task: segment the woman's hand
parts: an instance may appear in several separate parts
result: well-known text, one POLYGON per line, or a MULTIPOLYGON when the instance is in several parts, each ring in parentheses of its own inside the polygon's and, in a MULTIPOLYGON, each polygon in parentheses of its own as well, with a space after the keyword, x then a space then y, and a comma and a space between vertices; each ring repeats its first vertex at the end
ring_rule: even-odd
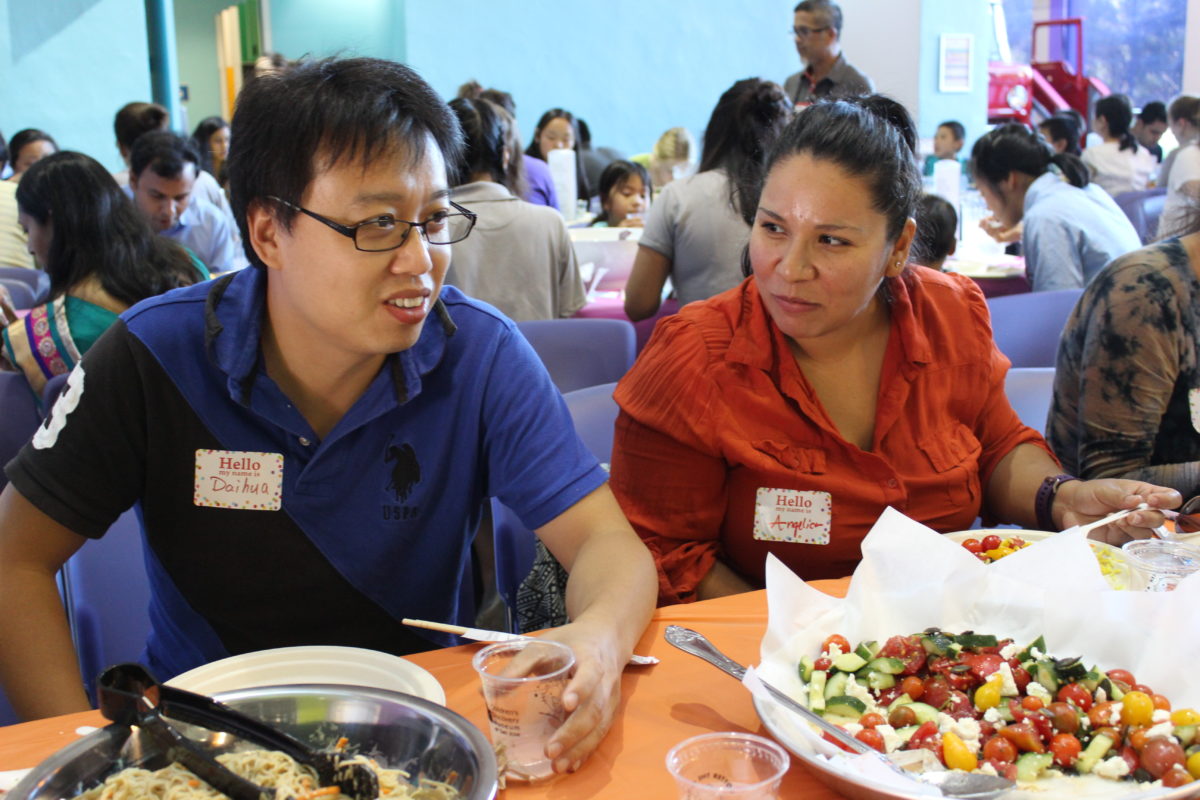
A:
POLYGON ((1150 509, 1135 512, 1113 523, 1092 531, 1089 538, 1118 546, 1131 539, 1152 538, 1154 529, 1164 523, 1164 514, 1152 509, 1174 508, 1180 505, 1182 497, 1176 490, 1136 481, 1117 479, 1101 479, 1088 481, 1067 481, 1060 486, 1052 508, 1053 518, 1062 529, 1093 521, 1121 509, 1134 508, 1143 503, 1149 505, 1150 509))
POLYGON ((999 243, 1007 244, 1020 240, 1023 232, 1023 223, 1018 223, 1011 227, 1007 227, 994 216, 990 216, 980 220, 979 226, 992 238, 999 243))
POLYGON ((620 700, 620 677, 631 653, 622 650, 615 630, 604 630, 599 626, 580 621, 549 631, 538 637, 567 644, 574 651, 576 662, 574 675, 563 692, 563 705, 569 716, 551 738, 544 752, 552 760, 555 773, 574 772, 599 744, 611 726, 620 700))

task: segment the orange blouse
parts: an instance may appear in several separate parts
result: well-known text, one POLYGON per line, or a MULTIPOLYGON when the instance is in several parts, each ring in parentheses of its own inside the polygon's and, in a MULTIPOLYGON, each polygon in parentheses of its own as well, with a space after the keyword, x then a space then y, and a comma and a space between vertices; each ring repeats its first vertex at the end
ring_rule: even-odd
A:
POLYGON ((1028 442, 1046 447, 1039 433, 1021 424, 1003 392, 1009 362, 993 345, 986 302, 977 286, 968 279, 915 266, 887 283, 891 327, 879 388, 873 448, 866 452, 841 437, 791 355, 785 339, 763 307, 753 278, 709 300, 687 305, 676 316, 663 319, 637 362, 617 387, 615 397, 621 408, 615 432, 611 485, 628 518, 653 553, 660 573, 660 604, 696 600, 696 587, 718 557, 754 584, 763 584, 765 554, 772 552, 805 579, 848 576, 861 559, 860 542, 887 505, 939 531, 965 530, 980 513, 983 489, 997 463, 1017 445, 1028 442), (829 492, 832 500, 828 545, 760 540, 754 532, 756 498, 759 488, 829 492))

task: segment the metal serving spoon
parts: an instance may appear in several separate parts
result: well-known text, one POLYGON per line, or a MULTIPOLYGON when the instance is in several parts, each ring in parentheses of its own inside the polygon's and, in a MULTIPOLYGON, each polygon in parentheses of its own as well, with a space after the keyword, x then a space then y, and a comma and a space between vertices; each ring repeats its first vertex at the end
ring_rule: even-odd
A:
MULTIPOLYGON (((998 797, 1014 787, 1013 782, 1002 777, 956 771, 911 773, 902 769, 888 758, 831 723, 760 678, 759 682, 776 701, 808 720, 844 746, 856 752, 875 756, 892 769, 910 779, 938 787, 945 796, 970 800, 987 800, 998 797)), ((665 637, 670 644, 702 659, 741 681, 746 674, 746 667, 731 659, 714 646, 706 637, 696 631, 676 625, 667 626, 665 637)))

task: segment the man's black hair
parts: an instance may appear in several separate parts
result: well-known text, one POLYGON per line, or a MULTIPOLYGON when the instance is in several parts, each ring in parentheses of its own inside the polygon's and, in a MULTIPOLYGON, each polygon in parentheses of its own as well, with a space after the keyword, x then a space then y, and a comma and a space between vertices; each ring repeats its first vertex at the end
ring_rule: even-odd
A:
POLYGON ((169 123, 169 113, 166 108, 158 104, 143 102, 131 102, 122 107, 114 117, 114 132, 119 146, 129 150, 140 136, 146 133, 165 129, 169 123))
POLYGON ((965 139, 966 133, 965 128, 962 123, 955 120, 948 120, 939 124, 939 128, 946 128, 950 130, 953 135, 957 140, 962 141, 965 139))
POLYGON ((366 164, 380 155, 397 151, 414 165, 423 157, 430 137, 443 154, 448 170, 455 169, 463 145, 458 120, 438 94, 411 68, 395 62, 373 58, 327 59, 300 63, 287 71, 263 76, 243 87, 231 126, 238 134, 233 137, 227 164, 231 204, 250 263, 263 266, 251 244, 246 213, 253 203, 269 203, 273 214, 288 230, 297 211, 267 198, 274 197, 297 206, 317 173, 345 162, 366 164))
POLYGON ((187 163, 191 163, 199 171, 199 155, 189 139, 170 131, 159 130, 143 134, 135 140, 130 153, 130 174, 139 178, 148 167, 158 176, 169 179, 173 179, 179 176, 187 163))
POLYGON ((828 0, 801 0, 794 8, 794 12, 805 12, 824 16, 827 25, 833 28, 840 38, 843 25, 843 14, 839 5, 828 0))
POLYGON ((1148 125, 1161 122, 1165 124, 1168 123, 1167 109, 1165 103, 1161 101, 1151 101, 1144 105, 1137 116, 1144 125, 1148 125))

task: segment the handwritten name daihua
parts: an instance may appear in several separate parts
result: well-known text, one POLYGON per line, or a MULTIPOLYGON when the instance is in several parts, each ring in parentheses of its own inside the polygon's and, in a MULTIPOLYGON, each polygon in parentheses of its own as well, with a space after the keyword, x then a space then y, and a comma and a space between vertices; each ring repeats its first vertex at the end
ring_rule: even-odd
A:
POLYGON ((245 478, 240 481, 227 481, 219 477, 211 476, 211 491, 237 494, 266 495, 269 490, 267 482, 255 482, 245 478))

